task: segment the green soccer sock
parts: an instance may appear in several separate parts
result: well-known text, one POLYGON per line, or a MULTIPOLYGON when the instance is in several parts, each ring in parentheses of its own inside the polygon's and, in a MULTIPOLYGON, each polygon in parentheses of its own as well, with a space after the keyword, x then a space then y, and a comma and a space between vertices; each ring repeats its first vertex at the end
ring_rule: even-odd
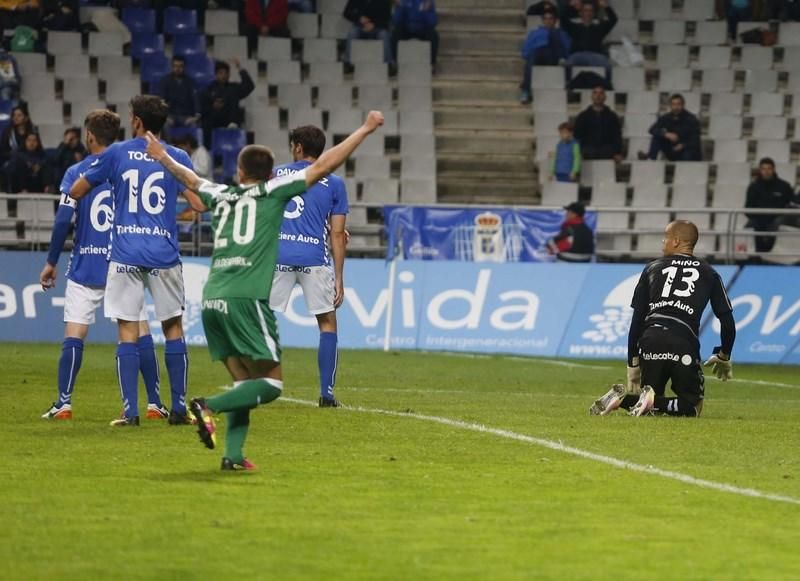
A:
POLYGON ((243 447, 249 427, 249 409, 245 409, 228 412, 226 412, 226 434, 224 452, 224 456, 237 464, 241 464, 244 459, 243 451, 243 447))
POLYGON ((244 380, 229 391, 206 399, 206 404, 213 412, 228 412, 240 410, 248 410, 270 402, 279 397, 282 391, 283 382, 266 378, 244 380))

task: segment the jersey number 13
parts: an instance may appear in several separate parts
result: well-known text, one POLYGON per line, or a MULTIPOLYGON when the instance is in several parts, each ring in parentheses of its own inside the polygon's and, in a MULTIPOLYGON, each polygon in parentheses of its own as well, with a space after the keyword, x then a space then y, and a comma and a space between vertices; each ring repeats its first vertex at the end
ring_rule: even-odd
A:
POLYGON ((699 278, 699 271, 695 268, 680 268, 673 266, 664 268, 661 272, 667 276, 662 290, 661 296, 666 298, 673 294, 678 297, 689 297, 695 292, 695 283, 699 278), (681 275, 679 286, 673 287, 679 271, 681 275))

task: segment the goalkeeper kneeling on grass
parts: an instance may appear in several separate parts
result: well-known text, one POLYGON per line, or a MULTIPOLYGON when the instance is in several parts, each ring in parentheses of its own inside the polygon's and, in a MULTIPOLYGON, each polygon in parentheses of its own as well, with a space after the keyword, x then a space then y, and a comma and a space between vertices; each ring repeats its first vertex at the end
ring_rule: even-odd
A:
POLYGON ((719 274, 704 260, 693 255, 699 234, 697 227, 692 222, 679 220, 669 224, 666 228, 662 245, 663 256, 649 263, 645 268, 635 289, 632 301, 633 314, 628 341, 628 370, 627 385, 616 384, 590 407, 592 415, 606 415, 621 407, 629 411, 631 416, 641 416, 656 413, 677 416, 698 417, 702 411, 704 396, 704 378, 700 355, 699 329, 702 313, 709 302, 721 326, 721 346, 714 349, 713 354, 705 363, 717 378, 726 381, 732 377, 731 353, 735 338, 735 325, 732 308, 719 274), (676 397, 665 397, 667 381, 676 397))

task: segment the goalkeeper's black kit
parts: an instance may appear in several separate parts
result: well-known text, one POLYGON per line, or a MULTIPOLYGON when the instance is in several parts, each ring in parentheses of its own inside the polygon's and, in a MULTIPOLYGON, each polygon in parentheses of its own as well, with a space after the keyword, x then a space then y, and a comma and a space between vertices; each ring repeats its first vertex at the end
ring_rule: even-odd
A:
POLYGON ((714 314, 721 323, 721 351, 730 356, 735 337, 735 326, 731 305, 719 274, 704 260, 690 255, 676 254, 655 259, 646 266, 636 287, 631 305, 634 311, 629 335, 628 348, 629 366, 638 355, 642 373, 641 384, 651 386, 658 396, 663 396, 667 381, 671 380, 671 386, 676 395, 697 405, 704 396, 704 380, 700 356, 699 331, 702 314, 709 301, 714 314))

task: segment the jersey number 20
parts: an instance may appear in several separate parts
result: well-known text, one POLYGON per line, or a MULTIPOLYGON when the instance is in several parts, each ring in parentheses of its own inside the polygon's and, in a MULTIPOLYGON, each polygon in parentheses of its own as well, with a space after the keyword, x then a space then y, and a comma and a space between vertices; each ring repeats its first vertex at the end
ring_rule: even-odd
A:
POLYGON ((695 283, 699 278, 699 271, 695 268, 680 268, 673 266, 662 269, 662 274, 666 274, 666 279, 662 291, 661 296, 665 298, 673 294, 679 297, 689 297, 694 293, 695 287, 695 283), (681 277, 680 281, 684 286, 681 288, 672 288, 679 270, 681 271, 681 277))
MULTIPOLYGON (((256 211, 256 199, 245 197, 239 200, 234 206, 234 218, 232 230, 232 237, 234 242, 238 245, 247 245, 253 240, 255 233, 256 211)), ((223 229, 229 217, 231 209, 230 203, 226 201, 222 201, 215 207, 215 215, 220 217, 215 233, 215 239, 214 244, 215 248, 225 248, 228 244, 228 239, 222 236, 223 229)))

